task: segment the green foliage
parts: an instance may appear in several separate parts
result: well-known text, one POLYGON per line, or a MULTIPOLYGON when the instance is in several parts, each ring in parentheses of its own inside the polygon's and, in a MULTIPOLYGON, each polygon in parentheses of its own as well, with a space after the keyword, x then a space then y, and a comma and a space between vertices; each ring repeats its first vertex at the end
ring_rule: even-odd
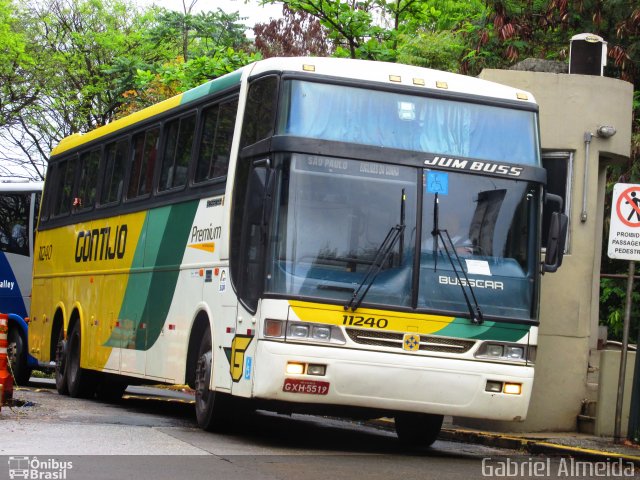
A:
POLYGON ((123 116, 195 87, 207 81, 233 71, 247 64, 260 59, 260 55, 235 50, 231 47, 221 48, 207 56, 201 56, 185 61, 180 57, 171 62, 155 66, 149 69, 139 69, 134 76, 134 86, 124 94, 124 102, 118 116, 123 116))
POLYGON ((401 63, 414 65, 452 72, 457 72, 460 64, 459 59, 464 49, 464 42, 460 35, 450 31, 445 31, 436 32, 430 31, 419 31, 413 35, 401 35, 399 43, 397 60, 401 63))
MULTIPOLYGON (((608 326, 608 336, 612 339, 621 340, 622 336, 624 313, 626 298, 626 284, 627 282, 625 278, 602 278, 600 284, 600 302, 601 324, 608 326)), ((640 292, 634 290, 632 297, 631 319, 634 320, 640 318, 640 292)), ((637 321, 632 321, 630 326, 629 339, 633 344, 637 338, 640 326, 637 321)), ((628 262, 624 262, 624 266, 628 266, 628 262)))

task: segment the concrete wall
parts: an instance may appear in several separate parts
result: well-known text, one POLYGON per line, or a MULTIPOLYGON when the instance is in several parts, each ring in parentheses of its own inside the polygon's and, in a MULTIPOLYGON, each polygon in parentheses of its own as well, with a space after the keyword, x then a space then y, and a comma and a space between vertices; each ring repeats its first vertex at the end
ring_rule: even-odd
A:
MULTIPOLYGON (((615 418, 621 351, 608 350, 601 352, 599 379, 599 386, 596 415, 595 434, 603 436, 613 436, 615 428, 615 418)), ((627 358, 627 367, 625 373, 625 384, 622 408, 621 423, 621 436, 626 437, 628 429, 630 406, 632 393, 636 356, 636 352, 629 352, 627 358)))
POLYGON ((587 385, 590 351, 596 348, 598 325, 600 259, 602 240, 605 176, 607 165, 614 161, 623 161, 630 156, 633 87, 630 83, 610 78, 589 76, 503 70, 486 70, 481 73, 480 78, 512 86, 533 93, 540 107, 541 140, 543 151, 559 150, 573 152, 573 168, 571 181, 570 242, 561 270, 543 277, 541 293, 541 312, 535 382, 528 417, 524 422, 464 422, 468 425, 508 431, 571 431, 575 429, 582 402, 591 395, 587 385), (592 137, 588 162, 586 221, 581 221, 585 160, 585 132, 595 133, 600 125, 613 125, 617 130, 617 134, 608 139, 592 137))

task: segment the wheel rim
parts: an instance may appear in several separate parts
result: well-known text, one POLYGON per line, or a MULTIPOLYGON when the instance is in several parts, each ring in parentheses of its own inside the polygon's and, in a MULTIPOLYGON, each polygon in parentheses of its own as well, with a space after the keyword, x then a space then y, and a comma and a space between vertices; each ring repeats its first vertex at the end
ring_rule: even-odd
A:
POLYGON ((204 409, 209 401, 211 394, 209 388, 211 375, 212 355, 211 351, 208 351, 203 354, 199 358, 196 370, 195 383, 195 392, 196 404, 199 409, 204 409))
POLYGON ((17 365, 19 356, 17 342, 13 342, 9 343, 7 347, 7 357, 10 364, 13 369, 15 369, 16 365, 17 365))
POLYGON ((65 367, 65 341, 61 339, 58 343, 56 347, 56 354, 55 358, 56 366, 56 370, 57 374, 61 376, 64 375, 65 367))

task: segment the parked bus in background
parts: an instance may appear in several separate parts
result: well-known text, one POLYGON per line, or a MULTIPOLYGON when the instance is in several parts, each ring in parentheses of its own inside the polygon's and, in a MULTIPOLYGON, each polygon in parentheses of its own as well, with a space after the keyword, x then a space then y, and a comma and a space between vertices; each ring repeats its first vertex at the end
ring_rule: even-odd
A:
POLYGON ((0 312, 9 314, 8 354, 11 368, 18 386, 24 384, 29 380, 32 370, 38 363, 27 353, 27 319, 30 307, 35 228, 43 183, 33 181, 17 182, 0 182, 0 312))
POLYGON ((273 58, 253 64, 91 132, 66 138, 51 154, 38 232, 34 277, 30 348, 42 363, 55 359, 57 391, 74 396, 118 397, 127 384, 145 382, 187 383, 194 387, 198 425, 209 430, 228 427, 244 407, 365 417, 392 416, 401 441, 431 445, 446 415, 512 420, 525 418, 533 384, 541 271, 554 271, 561 263, 567 218, 555 212, 545 262, 541 261, 541 217, 547 198, 540 156, 537 106, 529 93, 468 77, 404 65, 329 58, 273 58))

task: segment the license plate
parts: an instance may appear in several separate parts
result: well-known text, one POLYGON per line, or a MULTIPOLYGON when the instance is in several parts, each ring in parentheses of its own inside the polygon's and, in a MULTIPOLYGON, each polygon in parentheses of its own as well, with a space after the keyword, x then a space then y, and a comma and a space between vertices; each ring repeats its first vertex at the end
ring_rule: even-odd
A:
POLYGON ((294 379, 285 379, 283 387, 283 391, 290 393, 296 393, 320 395, 327 395, 329 390, 330 383, 328 382, 312 380, 294 379))

